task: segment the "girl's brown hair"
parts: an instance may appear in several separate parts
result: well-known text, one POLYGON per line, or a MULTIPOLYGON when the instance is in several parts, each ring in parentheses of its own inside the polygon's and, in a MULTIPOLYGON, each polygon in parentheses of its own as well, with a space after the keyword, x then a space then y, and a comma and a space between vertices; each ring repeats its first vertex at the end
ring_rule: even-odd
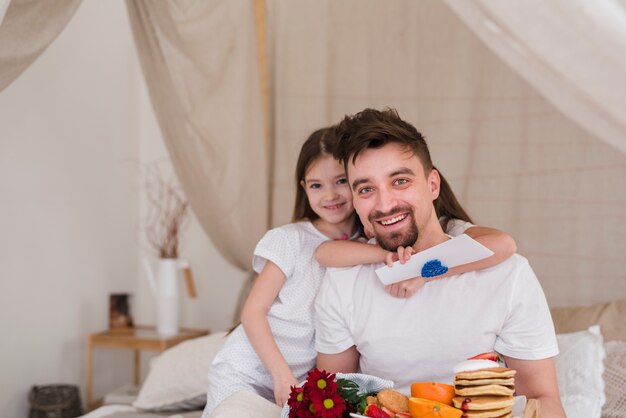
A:
POLYGON ((451 188, 441 172, 442 171, 436 170, 439 172, 440 180, 440 187, 439 196, 433 202, 437 216, 440 218, 443 230, 446 231, 449 220, 458 219, 468 222, 474 223, 458 201, 451 188))

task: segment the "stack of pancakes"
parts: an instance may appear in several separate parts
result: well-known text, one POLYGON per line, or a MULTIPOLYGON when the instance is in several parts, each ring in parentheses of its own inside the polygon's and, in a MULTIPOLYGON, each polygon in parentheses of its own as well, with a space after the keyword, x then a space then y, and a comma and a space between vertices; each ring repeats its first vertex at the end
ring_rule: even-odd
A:
POLYGON ((463 417, 472 418, 508 418, 512 416, 511 412, 514 402, 514 378, 516 371, 511 369, 500 367, 495 367, 469 371, 462 371, 455 374, 455 392, 457 396, 452 399, 455 407, 461 409, 464 413, 463 417))

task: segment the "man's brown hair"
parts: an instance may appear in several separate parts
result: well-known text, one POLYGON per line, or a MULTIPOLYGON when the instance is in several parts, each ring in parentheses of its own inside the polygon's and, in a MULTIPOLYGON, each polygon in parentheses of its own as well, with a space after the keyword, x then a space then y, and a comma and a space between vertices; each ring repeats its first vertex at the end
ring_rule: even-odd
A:
POLYGON ((379 148, 389 143, 397 143, 403 145, 421 160, 426 175, 434 168, 424 136, 411 124, 402 120, 395 109, 389 108, 382 110, 368 108, 354 115, 346 115, 336 128, 336 132, 339 142, 333 153, 334 157, 343 163, 346 168, 350 160, 354 163, 359 154, 366 149, 373 148, 379 148))
MULTIPOLYGON (((421 160, 426 176, 434 169, 429 151, 423 135, 412 125, 401 119, 395 109, 387 108, 381 111, 374 109, 368 108, 352 116, 348 115, 338 124, 335 130, 338 143, 333 152, 333 156, 344 164, 347 172, 347 166, 350 160, 354 163, 360 152, 369 148, 379 148, 389 143, 397 143, 403 145, 421 160)), ((440 179, 440 189, 438 198, 433 202, 437 215, 440 219, 443 229, 447 230, 448 222, 454 219, 458 219, 472 223, 471 219, 458 201, 446 179, 439 171, 440 179)))

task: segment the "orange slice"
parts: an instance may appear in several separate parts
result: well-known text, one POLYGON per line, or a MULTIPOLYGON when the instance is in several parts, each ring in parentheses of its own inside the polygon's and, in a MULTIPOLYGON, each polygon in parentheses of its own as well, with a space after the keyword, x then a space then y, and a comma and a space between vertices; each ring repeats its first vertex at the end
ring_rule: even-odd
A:
POLYGON ((463 413, 461 410, 445 404, 438 402, 421 398, 411 397, 409 400, 409 410, 412 418, 460 418, 463 413))
POLYGON ((452 400, 455 396, 455 389, 453 385, 434 382, 416 382, 411 385, 411 396, 414 397, 435 401, 452 406, 452 400))

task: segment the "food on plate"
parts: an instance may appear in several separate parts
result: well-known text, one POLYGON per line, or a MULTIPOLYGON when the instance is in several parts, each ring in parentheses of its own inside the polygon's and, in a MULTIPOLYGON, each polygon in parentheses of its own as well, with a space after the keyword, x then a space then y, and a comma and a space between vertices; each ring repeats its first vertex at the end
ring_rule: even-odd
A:
MULTIPOLYGON (((511 412, 514 401, 514 378, 517 371, 504 367, 489 367, 476 369, 466 361, 461 363, 455 367, 455 392, 457 396, 452 399, 454 406, 462 410, 464 418, 506 418, 511 417, 511 412)), ((487 361, 492 364, 492 360, 468 360, 475 363, 487 361)))
POLYGON ((514 385, 514 377, 506 378, 498 379, 500 378, 484 379, 475 379, 469 380, 461 379, 455 380, 455 383, 462 386, 472 386, 481 385, 496 384, 501 385, 510 386, 514 385))
POLYGON ((481 385, 479 386, 456 386, 455 391, 457 395, 466 396, 493 395, 512 396, 514 393, 514 389, 513 387, 498 385, 481 385))
POLYGON ((412 384, 411 385, 411 397, 426 399, 439 402, 448 405, 452 405, 452 399, 455 395, 455 386, 436 382, 417 382, 412 384))
POLYGON ((488 410, 466 411, 463 413, 462 418, 512 418, 512 408, 508 407, 510 408, 505 408, 497 410, 488 410))
POLYGON ((410 397, 408 404, 410 414, 412 418, 460 418, 464 412, 461 410, 445 404, 438 402, 426 399, 414 397, 410 397))
POLYGON ((453 398, 453 403, 455 407, 460 409, 463 411, 474 411, 497 410, 512 408, 514 401, 514 396, 475 396, 470 397, 462 396, 453 398))
POLYGON ((455 379, 464 379, 468 380, 479 379, 506 378, 513 378, 517 372, 515 370, 503 367, 496 367, 494 368, 487 368, 478 370, 455 372, 455 379))
POLYGON ((494 368, 501 367, 499 363, 489 360, 467 360, 459 363, 452 369, 455 374, 460 372, 477 370, 490 368, 494 368))
POLYGON ((490 360, 495 362, 499 362, 501 359, 499 354, 495 352, 489 352, 485 353, 482 353, 472 357, 467 360, 480 360, 478 359, 485 360, 490 360))
POLYGON ((390 410, 394 412, 401 413, 409 413, 408 402, 408 397, 399 392, 392 389, 383 389, 377 393, 376 399, 377 397, 378 402, 381 406, 390 410))
POLYGON ((460 372, 455 374, 455 391, 456 395, 465 396, 493 395, 510 396, 514 395, 514 382, 515 370, 499 367, 479 370, 460 372))
POLYGON ((390 418, 388 414, 384 411, 376 404, 368 404, 364 411, 364 416, 372 418, 390 418))
POLYGON ((365 416, 373 418, 411 418, 408 407, 408 397, 399 392, 392 389, 383 389, 376 394, 376 396, 368 396, 366 399, 367 406, 364 411, 365 416))

